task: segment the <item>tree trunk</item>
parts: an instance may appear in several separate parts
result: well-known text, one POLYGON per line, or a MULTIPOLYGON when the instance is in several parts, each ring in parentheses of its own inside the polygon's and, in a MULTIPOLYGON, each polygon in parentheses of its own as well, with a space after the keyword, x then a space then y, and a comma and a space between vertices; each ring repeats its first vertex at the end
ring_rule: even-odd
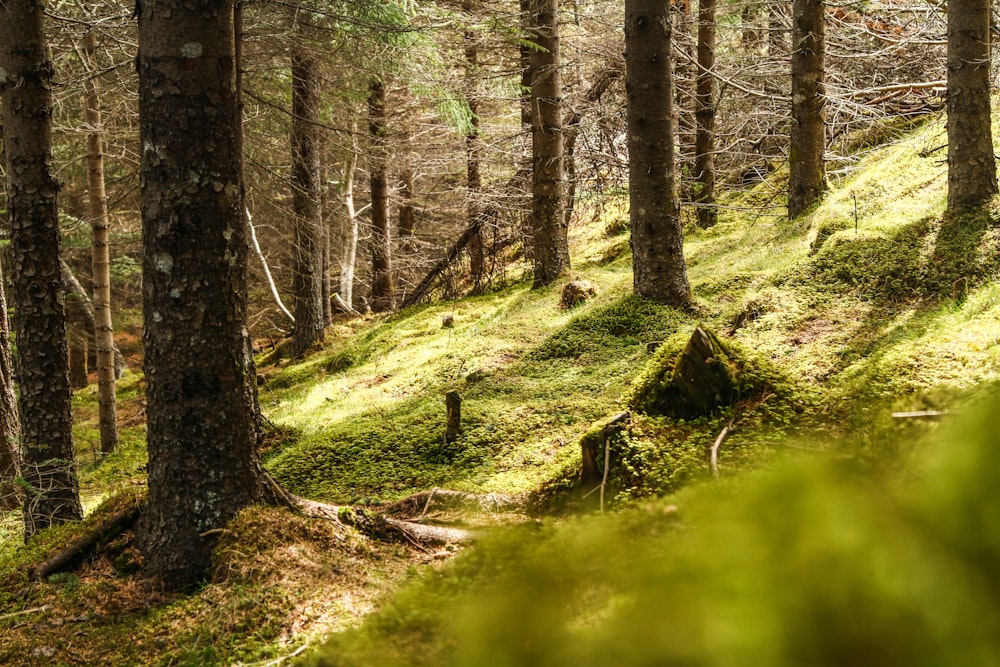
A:
POLYGON ((788 202, 789 218, 795 218, 815 205, 827 187, 826 183, 823 156, 825 148, 825 106, 824 67, 825 33, 824 8, 822 0, 794 0, 793 6, 792 94, 792 117, 790 133, 789 160, 790 172, 788 202))
POLYGON ((171 588, 187 588, 202 580, 209 568, 214 540, 209 531, 223 527, 240 509, 267 497, 265 479, 258 462, 259 421, 247 324, 247 231, 242 192, 241 127, 233 1, 217 3, 210 14, 179 0, 147 0, 139 5, 139 53, 138 58, 142 179, 144 334, 148 429, 148 501, 137 529, 137 540, 145 556, 147 569, 171 588))
POLYGON ((20 497, 14 482, 20 474, 20 453, 18 449, 18 414, 10 340, 10 331, 7 313, 7 305, 4 287, 4 278, 0 267, 0 509, 13 509, 20 504, 20 497))
POLYGON ((550 284, 569 269, 568 228, 563 213, 563 155, 561 78, 559 73, 560 61, 560 40, 558 26, 558 0, 531 0, 530 38, 539 47, 531 52, 531 104, 533 172, 532 187, 531 243, 535 288, 550 284))
POLYGON ((378 312, 391 311, 395 305, 395 299, 391 257, 391 232, 390 228, 386 134, 386 88, 381 79, 372 78, 369 84, 368 107, 371 144, 370 178, 372 231, 371 247, 372 267, 370 302, 372 310, 378 312))
POLYGON ((676 0, 671 3, 674 25, 672 32, 673 51, 682 53, 682 58, 674 58, 673 83, 675 103, 674 108, 674 124, 676 135, 675 171, 678 175, 677 184, 678 192, 683 201, 692 201, 691 181, 690 175, 694 173, 696 149, 695 144, 697 138, 696 103, 697 68, 697 48, 689 0, 676 0))
POLYGON ((110 453, 117 447, 118 435, 116 412, 116 369, 111 302, 110 256, 109 243, 109 223, 103 161, 102 122, 98 82, 94 72, 97 67, 96 56, 97 46, 95 33, 91 28, 85 35, 81 58, 89 74, 84 80, 85 102, 85 117, 88 128, 87 149, 88 186, 91 227, 91 246, 92 250, 94 327, 101 449, 102 453, 110 453))
POLYGON ((678 308, 688 308, 692 302, 683 251, 683 235, 679 220, 679 206, 676 195, 672 117, 671 53, 670 49, 671 27, 668 5, 657 0, 627 0, 625 7, 626 69, 631 240, 633 252, 634 290, 637 295, 678 308))
POLYGON ((947 86, 948 178, 948 210, 955 211, 976 208, 998 192, 996 169, 991 130, 990 99, 990 0, 953 0, 948 7, 947 86))
POLYGON ((59 261, 60 243, 56 197, 59 187, 50 170, 53 65, 48 59, 43 30, 43 6, 35 0, 8 0, 0 6, 0 66, 5 75, 0 80, 3 93, 2 116, 6 148, 13 284, 12 299, 16 309, 17 364, 23 458, 22 477, 28 486, 24 506, 25 539, 54 524, 82 518, 75 466, 64 309, 59 261))
MULTIPOLYGON (((86 335, 95 331, 97 326, 94 306, 82 285, 76 277, 71 268, 66 262, 60 261, 60 265, 66 306, 67 320, 71 322, 79 322, 80 335, 86 338, 87 344, 92 344, 94 337, 86 335)), ((120 378, 124 373, 127 367, 124 357, 112 339, 111 343, 112 359, 112 375, 114 379, 120 378)))
POLYGON ((398 233, 401 238, 408 238, 413 236, 415 232, 415 170, 408 166, 402 170, 400 179, 401 185, 401 190, 400 194, 401 200, 398 212, 398 233))
POLYGON ((716 21, 715 23, 716 0, 699 0, 697 61, 698 69, 696 80, 695 115, 696 125, 694 177, 696 182, 693 200, 697 206, 697 215, 699 226, 706 228, 714 226, 717 221, 717 210, 715 206, 715 137, 714 133, 715 119, 715 78, 713 72, 715 64, 716 21))
POLYGON ((349 308, 353 308, 353 289, 359 233, 358 214, 355 208, 354 199, 354 175, 356 170, 358 155, 356 143, 356 131, 352 135, 352 152, 344 167, 344 171, 342 183, 342 194, 345 207, 345 224, 344 245, 341 256, 339 284, 339 295, 341 299, 349 308))
MULTIPOLYGON (((465 138, 467 163, 467 186, 466 207, 467 227, 472 227, 477 218, 481 215, 480 202, 483 187, 481 171, 481 155, 483 148, 480 134, 479 99, 476 88, 479 75, 479 51, 476 31, 468 30, 465 34, 465 51, 466 69, 465 73, 466 97, 471 115, 471 123, 465 138)), ((470 270, 474 293, 481 290, 484 277, 485 259, 482 230, 480 224, 468 244, 470 263, 470 270)), ((470 0, 463 0, 463 11, 472 12, 475 8, 475 3, 470 0)))
POLYGON ((292 55, 292 175, 293 207, 295 215, 295 236, 293 261, 294 327, 290 350, 292 357, 301 357, 314 342, 323 340, 324 323, 323 314, 323 224, 321 208, 320 175, 320 139, 318 130, 319 110, 319 81, 318 62, 312 57, 300 52, 292 55))

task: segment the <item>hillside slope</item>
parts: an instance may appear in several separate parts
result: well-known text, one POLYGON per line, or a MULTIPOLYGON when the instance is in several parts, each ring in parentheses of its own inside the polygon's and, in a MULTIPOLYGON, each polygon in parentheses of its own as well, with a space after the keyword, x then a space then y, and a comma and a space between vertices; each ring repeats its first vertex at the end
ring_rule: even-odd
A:
MULTIPOLYGON (((598 294, 570 311, 558 306, 560 284, 534 292, 523 279, 487 295, 412 308, 396 314, 343 320, 330 330, 325 344, 300 361, 261 362, 261 404, 271 426, 264 465, 292 492, 323 502, 375 505, 435 487, 529 496, 536 521, 467 554, 434 575, 451 551, 426 552, 367 539, 345 526, 303 519, 278 510, 251 509, 238 518, 223 541, 214 578, 194 596, 164 597, 134 576, 137 554, 126 538, 116 540, 83 568, 39 584, 27 582, 25 572, 80 527, 63 527, 19 548, 16 512, 0 521, 0 663, 55 664, 82 660, 94 664, 220 665, 283 658, 381 608, 358 633, 339 634, 333 651, 349 664, 441 664, 455 659, 455 636, 443 614, 466 614, 441 602, 454 597, 480 604, 498 568, 523 573, 554 598, 541 607, 549 610, 572 587, 570 629, 598 627, 605 616, 629 623, 614 610, 654 573, 639 569, 606 588, 600 582, 573 589, 580 577, 616 577, 604 567, 581 572, 579 560, 663 550, 675 540, 675 529, 714 524, 717 505, 739 505, 745 492, 756 498, 731 526, 773 504, 804 504, 824 513, 819 497, 879 491, 829 474, 801 475, 793 490, 745 481, 749 472, 798 454, 825 459, 894 488, 924 464, 925 436, 939 430, 936 420, 893 420, 893 410, 960 410, 990 390, 1000 370, 1000 242, 996 209, 962 221, 943 218, 945 173, 935 148, 944 141, 942 124, 931 122, 893 144, 874 149, 840 172, 827 199, 812 214, 791 222, 775 212, 784 186, 781 171, 751 189, 729 194, 713 230, 689 230, 686 245, 691 281, 700 311, 695 317, 631 297, 631 270, 623 203, 582 201, 572 235, 574 277, 592 282, 598 294), (583 502, 576 491, 582 436, 625 408, 637 378, 678 351, 699 321, 748 357, 771 390, 710 417, 684 421, 634 414, 630 427, 610 444, 616 461, 607 499, 613 519, 549 519, 558 510, 571 510, 583 502), (445 440, 445 393, 462 396, 462 435, 445 440), (729 424, 736 426, 719 450, 720 484, 709 484, 708 450, 729 424)), ((130 416, 121 451, 105 459, 81 457, 85 499, 95 521, 133 498, 143 479, 141 379, 132 377, 125 386, 123 408, 130 416)), ((95 396, 82 391, 77 397, 77 442, 84 453, 94 448, 95 396)), ((813 545, 809 525, 822 525, 809 510, 788 519, 787 534, 813 545)), ((495 614, 521 616, 518 597, 481 610, 488 626, 495 614)), ((501 641, 476 628, 472 657, 501 641)), ((888 527, 904 520, 910 499, 886 510, 888 527)), ((727 539, 696 537, 691 560, 727 539)), ((565 617, 545 617, 538 624, 563 637, 565 617)), ((876 524, 865 523, 852 539, 858 546, 878 533, 876 524)), ((523 632, 525 624, 493 624, 497 631, 523 632)), ((328 652, 307 659, 341 665, 328 652)), ((519 653, 507 664, 527 664, 519 653)))

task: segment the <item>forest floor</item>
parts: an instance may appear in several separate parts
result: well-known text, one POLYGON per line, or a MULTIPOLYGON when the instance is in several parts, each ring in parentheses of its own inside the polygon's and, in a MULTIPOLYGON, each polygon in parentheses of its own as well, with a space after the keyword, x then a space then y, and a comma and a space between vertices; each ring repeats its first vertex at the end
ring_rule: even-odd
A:
MULTIPOLYGON (((930 463, 946 443, 989 441, 981 429, 951 437, 950 413, 970 414, 994 392, 1000 359, 1000 210, 956 220, 944 216, 946 169, 928 148, 943 143, 943 125, 932 121, 891 144, 871 149, 840 173, 819 209, 793 222, 783 217, 783 174, 725 196, 716 228, 687 230, 686 256, 699 314, 687 315, 633 298, 625 203, 582 200, 571 234, 575 278, 591 282, 597 296, 573 310, 559 307, 561 283, 540 291, 517 279, 482 296, 419 306, 388 316, 341 319, 308 357, 292 362, 269 350, 259 357, 262 408, 270 424, 264 465, 288 491, 316 501, 373 508, 431 488, 510 494, 524 501, 519 515, 485 519, 425 507, 422 518, 479 528, 477 546, 429 549, 371 539, 336 521, 305 518, 280 509, 250 508, 222 535, 214 574, 194 595, 162 595, 137 574, 138 556, 127 535, 116 537, 80 568, 32 583, 28 570, 87 526, 62 526, 21 545, 17 512, 0 520, 0 665, 268 665, 287 664, 362 665, 693 664, 942 664, 938 642, 965 640, 964 657, 949 664, 997 664, 1000 609, 980 592, 997 583, 992 569, 965 568, 992 553, 997 528, 982 528, 952 487, 926 489, 934 465, 949 467, 968 493, 979 489, 992 461, 930 463), (629 406, 637 384, 674 358, 699 322, 744 356, 769 389, 709 417, 683 421, 634 412, 616 439, 603 514, 575 489, 581 466, 581 439, 629 406), (961 531, 947 538, 929 529, 945 510, 956 513, 988 543, 978 552, 961 531), (445 393, 462 396, 462 434, 445 441, 445 393), (942 418, 897 418, 892 413, 947 412, 942 418), (709 452, 718 441, 718 480, 710 473, 709 452), (892 638, 902 633, 922 636, 907 648, 892 638), (951 621, 926 612, 947 603, 951 621)), ((138 497, 144 485, 144 415, 141 373, 133 372, 119 384, 120 450, 106 458, 97 455, 96 397, 90 388, 75 397, 76 437, 88 526, 138 497)), ((975 507, 993 508, 993 499, 975 495, 975 507)))

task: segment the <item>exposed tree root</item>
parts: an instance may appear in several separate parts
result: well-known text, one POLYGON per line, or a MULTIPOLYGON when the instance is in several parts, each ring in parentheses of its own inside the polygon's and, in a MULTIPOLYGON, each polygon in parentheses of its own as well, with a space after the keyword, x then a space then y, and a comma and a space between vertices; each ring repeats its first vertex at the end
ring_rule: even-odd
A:
MULTIPOLYGON (((461 528, 424 523, 432 514, 440 516, 443 511, 492 515, 524 511, 524 497, 501 494, 480 495, 438 488, 418 493, 379 509, 332 505, 302 498, 288 493, 269 475, 265 474, 265 500, 270 504, 288 508, 305 516, 333 521, 349 526, 374 539, 410 544, 419 549, 452 544, 468 544, 477 537, 474 531, 461 528)), ((53 574, 72 569, 99 550, 103 544, 131 528, 139 516, 143 502, 135 501, 122 508, 42 562, 32 567, 29 574, 32 580, 41 581, 53 574)), ((224 532, 224 527, 206 531, 204 538, 224 532)))

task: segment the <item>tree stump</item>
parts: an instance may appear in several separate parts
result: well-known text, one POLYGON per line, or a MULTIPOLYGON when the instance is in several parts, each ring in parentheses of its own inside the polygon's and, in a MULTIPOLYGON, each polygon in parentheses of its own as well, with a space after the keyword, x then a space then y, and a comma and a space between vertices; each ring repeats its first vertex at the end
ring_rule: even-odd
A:
POLYGON ((631 412, 625 411, 614 416, 600 428, 591 430, 580 441, 581 448, 582 468, 579 488, 581 493, 585 497, 590 494, 605 481, 605 449, 612 438, 628 426, 631 420, 631 412))
POLYGON ((447 414, 447 423, 445 437, 445 441, 450 443, 456 440, 461 431, 461 398, 457 391, 449 391, 445 398, 447 414))
POLYGON ((709 415, 720 406, 731 405, 737 393, 732 370, 736 364, 730 353, 714 334, 699 326, 694 331, 685 348, 671 368, 665 367, 642 387, 633 400, 633 407, 647 413, 682 419, 689 419, 709 415))
POLYGON ((560 305, 564 308, 572 308, 582 304, 588 299, 596 295, 596 291, 592 284, 587 281, 578 280, 580 281, 572 281, 566 284, 562 291, 560 305))

